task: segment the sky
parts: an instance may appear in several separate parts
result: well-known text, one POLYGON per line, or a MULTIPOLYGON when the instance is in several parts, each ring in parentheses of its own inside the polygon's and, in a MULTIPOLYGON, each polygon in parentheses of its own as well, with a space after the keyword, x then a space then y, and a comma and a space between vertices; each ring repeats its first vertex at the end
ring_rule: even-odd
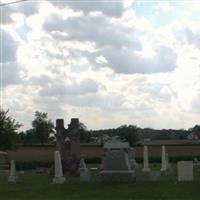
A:
MULTIPOLYGON (((114 128, 124 124, 132 124, 140 127, 186 129, 200 123, 200 1, 184 1, 180 0, 156 1, 137 0, 129 1, 84 0, 62 1, 45 0, 43 1, 29 0, 22 2, 0 7, 1 11, 0 41, 1 47, 0 57, 1 71, 1 108, 9 110, 9 114, 24 125, 23 130, 30 128, 36 110, 47 113, 54 123, 57 118, 64 118, 66 127, 71 118, 77 117, 90 129, 99 129, 114 128)), ((16 0, 2 0, 1 3, 8 3, 16 0)))

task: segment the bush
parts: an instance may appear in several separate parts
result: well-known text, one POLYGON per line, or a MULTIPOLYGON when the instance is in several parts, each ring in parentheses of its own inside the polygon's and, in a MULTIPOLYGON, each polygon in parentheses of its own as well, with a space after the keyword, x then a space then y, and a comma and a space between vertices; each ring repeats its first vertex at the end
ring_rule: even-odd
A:
POLYGON ((50 168, 53 164, 53 162, 49 162, 37 161, 25 162, 21 162, 17 161, 16 164, 16 169, 19 170, 30 170, 38 168, 36 167, 41 167, 50 168))

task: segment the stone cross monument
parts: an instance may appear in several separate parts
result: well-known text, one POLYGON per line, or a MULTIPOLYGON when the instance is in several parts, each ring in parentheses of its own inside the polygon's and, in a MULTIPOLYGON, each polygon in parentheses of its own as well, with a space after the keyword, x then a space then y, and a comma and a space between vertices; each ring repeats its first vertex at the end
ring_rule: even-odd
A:
POLYGON ((56 122, 56 149, 60 152, 63 170, 64 175, 78 175, 79 173, 80 153, 80 138, 79 123, 79 119, 77 118, 73 118, 72 117, 71 122, 68 126, 68 129, 65 129, 64 124, 64 120, 62 119, 57 119, 56 122))

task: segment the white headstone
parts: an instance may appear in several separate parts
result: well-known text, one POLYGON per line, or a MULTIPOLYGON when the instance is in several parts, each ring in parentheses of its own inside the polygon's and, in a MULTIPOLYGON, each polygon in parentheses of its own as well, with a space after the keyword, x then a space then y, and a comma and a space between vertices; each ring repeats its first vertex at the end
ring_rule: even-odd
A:
POLYGON ((65 181, 65 177, 63 177, 62 163, 61 160, 60 153, 59 151, 55 151, 54 155, 54 159, 55 175, 53 181, 54 184, 63 184, 65 181))
POLYGON ((87 169, 85 162, 85 161, 82 157, 80 160, 79 169, 82 170, 87 169))
POLYGON ((160 171, 166 171, 167 169, 166 155, 166 153, 165 146, 162 146, 162 150, 161 159, 161 167, 160 171))
POLYGON ((132 148, 130 148, 130 151, 128 153, 130 163, 131 169, 138 169, 139 167, 138 163, 136 162, 134 149, 132 148))
POLYGON ((81 158, 79 167, 80 175, 80 181, 83 182, 89 182, 91 178, 91 173, 87 167, 86 168, 85 160, 82 158, 81 158))
POLYGON ((8 182, 13 184, 17 183, 18 176, 17 176, 16 172, 15 161, 13 160, 11 160, 10 175, 8 178, 8 182))
POLYGON ((192 181, 193 179, 193 162, 191 161, 181 161, 177 163, 178 175, 178 181, 192 181))
POLYGON ((148 147, 146 146, 144 146, 144 156, 143 154, 144 160, 144 168, 142 170, 145 172, 149 172, 150 170, 149 165, 148 152, 148 147))

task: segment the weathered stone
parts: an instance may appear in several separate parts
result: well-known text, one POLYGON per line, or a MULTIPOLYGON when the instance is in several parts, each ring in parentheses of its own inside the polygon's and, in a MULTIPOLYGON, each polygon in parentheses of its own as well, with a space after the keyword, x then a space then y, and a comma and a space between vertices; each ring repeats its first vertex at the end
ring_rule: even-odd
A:
POLYGON ((127 153, 126 153, 121 149, 117 150, 108 150, 106 153, 104 160, 104 168, 107 170, 130 170, 130 166, 129 161, 127 155, 127 153))
POLYGON ((63 167, 63 171, 65 175, 78 175, 79 171, 80 155, 80 138, 79 123, 79 119, 75 118, 71 118, 71 122, 68 126, 68 130, 64 128, 64 120, 62 119, 57 119, 56 122, 56 146, 57 150, 59 150, 61 154, 62 165, 63 167))
POLYGON ((178 173, 178 181, 192 181, 193 179, 193 162, 191 161, 180 161, 179 163, 178 161, 177 167, 178 171, 177 175, 178 173))
POLYGON ((84 170, 87 169, 85 162, 85 161, 82 157, 80 161, 79 168, 80 170, 84 170))
POLYGON ((83 158, 81 158, 79 167, 80 173, 80 181, 83 182, 89 182, 91 178, 91 171, 90 173, 89 169, 87 169, 85 162, 83 158))
POLYGON ((101 176, 102 182, 129 182, 134 181, 135 177, 134 171, 132 170, 131 169, 130 163, 128 155, 129 147, 128 143, 126 143, 119 141, 115 139, 111 139, 111 141, 108 141, 104 146, 104 156, 102 159, 102 167, 101 176))
POLYGON ((91 178, 91 171, 90 173, 89 169, 85 168, 87 169, 81 170, 80 171, 80 181, 83 182, 89 182, 91 178))
POLYGON ((134 149, 132 148, 131 148, 128 154, 131 168, 131 169, 135 170, 133 169, 138 169, 139 167, 138 163, 136 162, 134 149))

